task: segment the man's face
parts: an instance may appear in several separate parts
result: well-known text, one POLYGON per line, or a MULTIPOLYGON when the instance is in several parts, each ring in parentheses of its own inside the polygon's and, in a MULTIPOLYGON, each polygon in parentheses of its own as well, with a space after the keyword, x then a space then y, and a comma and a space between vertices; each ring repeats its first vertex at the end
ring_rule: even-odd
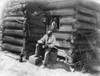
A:
POLYGON ((52 31, 48 31, 47 34, 49 37, 52 35, 52 31))

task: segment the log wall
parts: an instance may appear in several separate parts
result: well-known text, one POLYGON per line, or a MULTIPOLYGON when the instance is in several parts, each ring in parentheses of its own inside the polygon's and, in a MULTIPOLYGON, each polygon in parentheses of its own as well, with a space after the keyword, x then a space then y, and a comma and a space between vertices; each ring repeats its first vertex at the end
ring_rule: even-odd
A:
POLYGON ((91 48, 90 46, 92 46, 89 44, 96 45, 96 35, 95 35, 92 33, 97 31, 96 30, 98 27, 98 22, 97 17, 94 10, 86 7, 85 6, 84 1, 83 3, 77 2, 77 0, 60 1, 60 0, 55 1, 55 2, 51 0, 45 1, 46 0, 39 1, 34 0, 32 3, 31 1, 26 2, 26 7, 22 6, 20 2, 17 5, 16 2, 12 3, 6 11, 4 15, 3 29, 2 34, 3 34, 2 39, 3 41, 2 46, 4 49, 21 52, 23 41, 24 43, 24 38, 26 38, 25 41, 27 41, 28 42, 26 46, 28 50, 34 50, 37 40, 41 38, 46 32, 46 27, 42 21, 43 15, 44 14, 49 12, 52 15, 59 15, 59 29, 53 33, 55 36, 60 45, 58 48, 61 49, 63 49, 63 51, 66 51, 66 56, 70 57, 71 60, 68 60, 72 62, 70 63, 75 63, 79 61, 80 59, 78 61, 74 60, 78 58, 81 57, 74 52, 76 52, 79 54, 83 55, 82 52, 85 52, 85 56, 87 51, 89 55, 95 48, 91 48), (29 33, 28 38, 24 37, 23 27, 27 28, 29 33), (71 56, 73 56, 73 53, 78 56, 75 59, 71 56), (23 23, 25 21, 26 16, 27 19, 26 23, 24 26, 23 23), (25 10, 28 11, 26 15, 24 16, 25 10), (34 14, 35 11, 36 13, 37 11, 38 15, 34 14), (72 54, 69 56, 70 52, 72 54), (27 24, 29 27, 26 27, 27 24), (34 1, 35 1, 37 2, 35 3, 34 1), (92 42, 92 43, 89 42, 93 41, 92 42), (88 49, 87 47, 88 45, 88 49))
POLYGON ((46 27, 42 20, 43 16, 41 14, 37 15, 34 14, 34 12, 41 11, 43 11, 37 7, 38 6, 31 5, 35 7, 31 7, 30 1, 28 5, 28 1, 27 3, 23 3, 19 1, 11 1, 11 4, 10 1, 8 7, 5 8, 4 16, 3 21, 3 25, 2 23, 3 28, 2 35, 3 33, 2 38, 2 48, 5 50, 18 52, 20 53, 22 51, 24 43, 25 45, 25 47, 26 51, 30 51, 27 53, 34 53, 36 42, 37 44, 37 40, 39 40, 46 32, 46 27))
MULTIPOLYGON (((53 34, 56 38, 60 45, 58 48, 62 50, 63 49, 65 51, 66 55, 70 60, 68 60, 68 63, 75 63, 77 62, 85 59, 86 60, 81 62, 83 63, 87 63, 87 61, 85 61, 89 58, 86 58, 86 53, 88 53, 91 57, 94 56, 90 53, 94 53, 95 48, 92 48, 91 45, 96 46, 97 44, 97 34, 95 33, 97 28, 99 28, 98 23, 97 16, 95 11, 82 6, 78 4, 79 5, 74 6, 76 7, 70 8, 64 8, 59 7, 59 9, 57 9, 58 7, 53 9, 52 7, 53 10, 50 9, 50 13, 53 15, 60 15, 59 20, 60 18, 60 24, 60 28, 56 30, 53 34), (76 58, 80 58, 79 60, 76 58), (71 54, 69 57, 70 52, 71 54), (72 56, 74 55, 75 57, 72 56), (84 56, 83 54, 84 52, 84 56)), ((62 56, 64 56, 63 53, 62 56)))
POLYGON ((2 33, 2 49, 5 50, 11 51, 14 52, 19 52, 19 54, 22 50, 24 42, 25 42, 23 28, 26 26, 24 24, 25 18, 22 11, 17 9, 22 9, 22 7, 20 3, 17 5, 6 7, 4 14, 3 23, 2 24, 3 28, 2 33))

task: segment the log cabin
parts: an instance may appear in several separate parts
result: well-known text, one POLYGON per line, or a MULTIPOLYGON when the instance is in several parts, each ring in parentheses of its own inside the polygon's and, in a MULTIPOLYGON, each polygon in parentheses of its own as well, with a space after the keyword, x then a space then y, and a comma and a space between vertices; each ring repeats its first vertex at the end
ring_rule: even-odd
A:
POLYGON ((95 48, 92 48, 92 45, 95 46, 97 45, 97 33, 95 33, 99 27, 99 25, 98 18, 96 12, 100 12, 99 11, 96 7, 96 3, 91 2, 82 0, 81 1, 77 0, 35 0, 27 0, 21 1, 21 0, 19 1, 11 1, 5 8, 3 19, 2 43, 2 48, 3 50, 7 50, 15 52, 21 52, 22 49, 24 44, 26 44, 25 47, 29 54, 27 55, 31 55, 34 54, 35 48, 35 46, 37 42, 48 30, 49 26, 50 26, 53 19, 56 18, 57 20, 57 27, 56 31, 53 32, 53 34, 56 38, 60 45, 58 48, 58 55, 63 57, 66 59, 66 63, 67 63, 70 65, 74 63, 75 64, 81 61, 81 63, 87 63, 87 61, 91 61, 92 55, 94 55, 95 54, 90 54, 94 52, 95 48), (46 21, 43 20, 45 19, 46 21), (88 59, 87 57, 88 54, 88 59))

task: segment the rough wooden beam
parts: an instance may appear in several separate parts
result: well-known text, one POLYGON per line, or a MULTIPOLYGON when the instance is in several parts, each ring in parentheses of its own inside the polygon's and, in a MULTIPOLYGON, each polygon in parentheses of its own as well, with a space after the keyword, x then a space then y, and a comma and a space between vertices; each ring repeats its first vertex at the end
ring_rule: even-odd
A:
POLYGON ((6 50, 12 51, 15 52, 13 51, 17 52, 21 52, 22 48, 22 47, 17 46, 5 43, 3 45, 2 43, 2 48, 6 50))
POLYGON ((19 29, 19 30, 23 29, 24 25, 19 23, 13 22, 4 22, 3 25, 4 29, 19 29))
POLYGON ((55 10, 51 10, 46 12, 50 12, 51 15, 55 15, 64 16, 73 16, 75 13, 76 12, 72 9, 59 9, 55 10))
POLYGON ((4 21, 24 21, 25 19, 25 17, 8 17, 4 18, 4 21))
POLYGON ((24 30, 13 30, 5 29, 7 30, 3 31, 3 35, 12 36, 16 36, 23 37, 24 36, 23 31, 24 30))
POLYGON ((53 33, 53 35, 57 38, 65 39, 69 37, 71 35, 66 33, 65 35, 65 33, 61 34, 63 33, 53 33))
POLYGON ((38 29, 34 28, 30 30, 30 33, 33 34, 37 34, 42 35, 46 33, 46 30, 42 29, 38 29))
POLYGON ((60 24, 70 24, 71 23, 72 24, 76 22, 76 19, 72 17, 64 17, 60 19, 60 24))
POLYGON ((76 6, 76 11, 80 13, 87 14, 87 16, 94 16, 95 18, 96 14, 95 11, 81 6, 82 5, 78 6, 80 5, 76 6))
POLYGON ((77 1, 75 0, 71 0, 65 1, 66 0, 62 1, 54 1, 49 3, 45 5, 45 10, 51 10, 60 9, 69 8, 73 8, 77 3, 77 1))
POLYGON ((97 19, 90 17, 85 16, 81 14, 77 14, 76 16, 77 20, 78 20, 89 23, 93 24, 97 24, 97 19))
POLYGON ((23 39, 20 39, 8 36, 5 36, 2 38, 3 42, 15 44, 19 45, 23 45, 24 41, 23 39))
POLYGON ((89 24, 81 21, 77 21, 79 22, 74 26, 74 28, 79 29, 88 29, 86 30, 90 29, 94 29, 93 30, 99 27, 97 27, 97 24, 89 24))

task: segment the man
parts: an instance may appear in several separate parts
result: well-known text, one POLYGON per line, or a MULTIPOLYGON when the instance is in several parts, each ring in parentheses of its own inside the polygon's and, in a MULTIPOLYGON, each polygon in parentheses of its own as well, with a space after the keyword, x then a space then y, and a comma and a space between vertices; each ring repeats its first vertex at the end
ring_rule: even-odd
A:
POLYGON ((44 35, 39 41, 38 39, 38 43, 36 45, 35 56, 38 57, 39 57, 41 48, 44 48, 45 52, 44 58, 43 67, 46 67, 48 62, 49 57, 51 50, 55 49, 55 45, 59 44, 57 43, 55 38, 52 34, 52 32, 53 31, 49 30, 46 35, 44 35))
POLYGON ((51 24, 50 30, 54 30, 53 31, 57 29, 57 21, 56 23, 57 19, 55 18, 54 18, 51 24))

